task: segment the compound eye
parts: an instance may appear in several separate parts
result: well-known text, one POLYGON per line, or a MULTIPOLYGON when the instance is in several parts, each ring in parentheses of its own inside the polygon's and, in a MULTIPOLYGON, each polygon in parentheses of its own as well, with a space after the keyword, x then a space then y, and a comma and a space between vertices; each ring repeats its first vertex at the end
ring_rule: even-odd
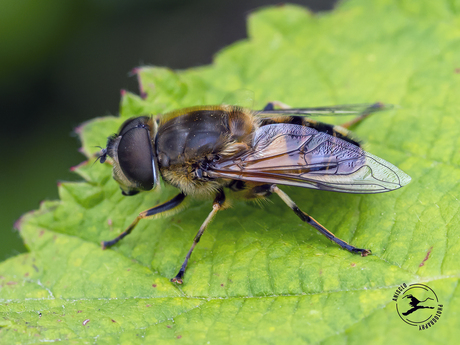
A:
POLYGON ((134 127, 123 133, 123 134, 118 147, 118 159, 121 169, 127 178, 137 184, 139 189, 146 190, 151 190, 154 186, 154 176, 152 147, 149 132, 145 127, 134 127))

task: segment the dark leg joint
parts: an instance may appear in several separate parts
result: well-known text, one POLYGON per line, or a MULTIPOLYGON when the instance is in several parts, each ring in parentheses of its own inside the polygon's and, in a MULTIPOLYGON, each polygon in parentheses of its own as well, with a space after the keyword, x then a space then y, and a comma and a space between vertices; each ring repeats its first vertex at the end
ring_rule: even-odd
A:
POLYGON ((234 180, 229 184, 228 188, 235 192, 243 190, 246 186, 245 182, 238 180, 234 180))
POLYGON ((147 217, 155 215, 169 210, 177 206, 184 200, 186 195, 184 193, 180 193, 167 202, 163 204, 157 206, 151 209, 145 211, 141 213, 143 217, 147 217))
POLYGON ((297 216, 301 218, 301 220, 306 221, 304 222, 310 223, 312 218, 303 212, 295 205, 292 209, 296 214, 297 216))
POLYGON ((270 111, 274 110, 274 104, 271 102, 269 102, 263 109, 263 111, 270 111))
POLYGON ((185 268, 183 271, 182 267, 179 272, 175 277, 171 279, 171 282, 181 284, 183 283, 183 279, 185 271, 185 268))
POLYGON ((257 186, 252 189, 252 193, 255 195, 260 196, 268 196, 273 193, 272 189, 272 185, 268 184, 264 185, 257 186))
POLYGON ((226 198, 224 193, 222 189, 220 189, 217 193, 215 198, 213 204, 219 204, 217 205, 222 206, 224 203, 226 198))

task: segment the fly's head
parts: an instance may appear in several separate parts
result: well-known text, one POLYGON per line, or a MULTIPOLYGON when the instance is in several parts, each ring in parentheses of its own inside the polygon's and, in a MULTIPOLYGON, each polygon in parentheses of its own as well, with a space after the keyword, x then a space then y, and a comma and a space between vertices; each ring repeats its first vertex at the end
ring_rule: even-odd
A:
POLYGON ((106 160, 106 156, 113 158, 113 177, 120 186, 123 195, 134 195, 142 191, 147 191, 155 188, 159 179, 159 169, 154 146, 157 127, 155 122, 151 117, 145 116, 132 118, 125 121, 117 133, 108 138, 107 148, 102 149, 99 159, 102 164, 106 160))

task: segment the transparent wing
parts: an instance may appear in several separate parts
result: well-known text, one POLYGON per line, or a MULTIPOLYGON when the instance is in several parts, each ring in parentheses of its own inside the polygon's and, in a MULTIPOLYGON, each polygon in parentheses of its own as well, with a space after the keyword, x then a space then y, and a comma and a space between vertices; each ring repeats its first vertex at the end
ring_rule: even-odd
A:
POLYGON ((392 164, 363 150, 357 146, 325 133, 319 132, 312 128, 290 124, 272 124, 260 128, 256 131, 253 141, 253 149, 245 152, 238 157, 216 162, 210 165, 207 171, 208 176, 214 178, 228 178, 238 180, 277 184, 348 193, 380 193, 397 189, 409 183, 410 177, 392 164))
POLYGON ((315 116, 319 115, 323 116, 350 115, 357 115, 370 114, 379 111, 388 110, 394 107, 393 105, 378 103, 372 104, 358 104, 342 105, 327 107, 305 108, 276 109, 270 110, 263 110, 256 112, 255 116, 262 117, 269 117, 286 115, 287 116, 295 115, 300 116, 315 116))

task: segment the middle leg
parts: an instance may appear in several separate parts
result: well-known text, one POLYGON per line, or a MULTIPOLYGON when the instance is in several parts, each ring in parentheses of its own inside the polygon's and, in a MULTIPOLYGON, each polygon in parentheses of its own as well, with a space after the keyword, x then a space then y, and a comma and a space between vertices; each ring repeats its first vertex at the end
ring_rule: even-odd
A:
POLYGON ((188 262, 195 247, 200 240, 200 238, 215 215, 222 207, 225 201, 225 195, 223 190, 219 190, 214 200, 212 210, 201 226, 198 232, 195 237, 192 245, 178 273, 175 277, 171 279, 171 282, 176 282, 179 284, 183 284, 183 279, 188 262))
POLYGON ((101 242, 102 250, 108 248, 114 245, 126 236, 129 235, 136 226, 140 220, 146 218, 162 213, 166 212, 175 208, 185 199, 186 195, 184 193, 180 193, 172 199, 162 204, 156 206, 150 209, 144 211, 140 213, 127 229, 115 238, 109 241, 105 241, 101 242))

